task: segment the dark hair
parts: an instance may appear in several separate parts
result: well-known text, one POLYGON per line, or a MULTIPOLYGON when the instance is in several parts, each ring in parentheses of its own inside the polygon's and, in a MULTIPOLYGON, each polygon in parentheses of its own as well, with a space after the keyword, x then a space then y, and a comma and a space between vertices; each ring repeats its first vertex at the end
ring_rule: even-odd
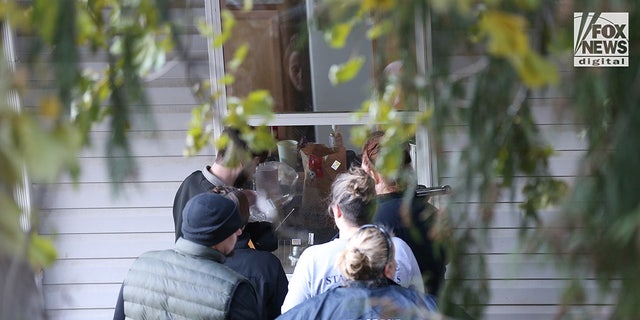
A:
POLYGON ((289 67, 289 59, 292 53, 296 52, 300 53, 302 58, 308 59, 308 45, 306 39, 303 37, 301 37, 297 34, 293 34, 290 38, 285 48, 283 58, 283 65, 286 71, 289 67))
POLYGON ((250 212, 250 204, 248 199, 246 195, 241 190, 232 187, 224 186, 216 186, 209 192, 222 195, 227 198, 233 201, 236 205, 242 221, 242 226, 244 226, 248 223, 250 212))
MULTIPOLYGON (((381 150, 381 141, 385 134, 385 131, 374 131, 369 137, 365 143, 363 147, 362 158, 362 163, 366 163, 367 166, 372 170, 376 170, 375 166, 379 154, 381 150)), ((402 169, 411 169, 411 157, 410 150, 408 142, 403 144, 402 149, 402 169)), ((390 180, 386 177, 383 177, 384 181, 391 186, 398 186, 399 182, 398 180, 390 180)))
POLYGON ((330 198, 330 207, 335 204, 341 209, 346 220, 355 226, 359 226, 367 223, 375 211, 376 205, 375 196, 376 198, 375 185, 373 179, 360 168, 352 167, 349 172, 338 175, 332 184, 330 198))
MULTIPOLYGON (((365 143, 363 147, 363 151, 362 160, 363 162, 367 161, 367 165, 368 165, 373 169, 375 169, 375 163, 377 159, 381 147, 380 143, 385 133, 384 131, 374 131, 369 137, 365 143)), ((410 166, 411 162, 410 150, 407 142, 403 146, 403 166, 410 166)))
MULTIPOLYGON (((225 158, 226 153, 231 146, 230 144, 236 145, 238 149, 244 152, 248 152, 248 146, 246 141, 241 138, 241 133, 238 129, 227 127, 223 130, 223 134, 226 134, 230 140, 225 147, 218 150, 216 157, 216 161, 221 161, 225 158)), ((252 151, 251 154, 252 158, 259 157, 259 163, 265 162, 268 156, 269 152, 265 151, 258 153, 252 151)))

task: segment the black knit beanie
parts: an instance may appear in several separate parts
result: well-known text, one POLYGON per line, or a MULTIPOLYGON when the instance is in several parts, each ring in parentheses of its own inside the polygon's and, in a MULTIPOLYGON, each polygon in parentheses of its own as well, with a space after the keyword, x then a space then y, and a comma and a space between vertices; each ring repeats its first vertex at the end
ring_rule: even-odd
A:
POLYGON ((202 193, 190 199, 187 203, 183 211, 182 233, 184 239, 209 247, 221 242, 237 231, 243 225, 235 203, 231 200, 219 194, 207 193, 202 193))

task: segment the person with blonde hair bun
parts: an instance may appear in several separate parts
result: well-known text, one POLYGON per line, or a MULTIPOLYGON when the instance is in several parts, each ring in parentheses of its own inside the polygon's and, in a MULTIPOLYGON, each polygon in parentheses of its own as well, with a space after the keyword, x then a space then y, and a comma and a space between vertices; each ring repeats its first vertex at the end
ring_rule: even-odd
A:
POLYGON ((281 315, 278 319, 428 319, 438 311, 433 297, 398 285, 393 280, 396 266, 395 255, 395 247, 391 237, 384 228, 376 225, 368 224, 359 228, 357 232, 347 241, 346 246, 337 259, 336 264, 346 278, 342 286, 331 289, 322 294, 310 299, 281 315))
MULTIPOLYGON (((349 172, 338 175, 332 184, 328 212, 332 217, 339 232, 338 238, 328 242, 306 248, 302 253, 290 278, 288 291, 281 309, 283 313, 299 304, 332 288, 340 285, 345 280, 344 276, 336 266, 337 257, 347 245, 347 240, 355 234, 361 226, 367 224, 376 209, 376 200, 375 185, 373 179, 360 168, 352 168, 349 172)), ((411 288, 421 293, 425 292, 420 271, 415 257, 408 245, 399 238, 393 236, 390 240, 395 248, 395 259, 397 263, 391 271, 391 279, 403 287, 411 288)))

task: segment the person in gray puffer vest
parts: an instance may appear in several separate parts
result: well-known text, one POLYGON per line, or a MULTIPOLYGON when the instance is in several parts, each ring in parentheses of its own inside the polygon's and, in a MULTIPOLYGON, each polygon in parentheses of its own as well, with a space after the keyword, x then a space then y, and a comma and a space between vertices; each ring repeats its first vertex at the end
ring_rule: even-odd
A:
POLYGON ((225 257, 232 254, 238 237, 242 232, 242 221, 235 203, 221 195, 210 193, 202 193, 189 200, 183 212, 182 235, 172 249, 144 253, 134 262, 125 279, 122 289, 124 316, 128 319, 258 319, 262 316, 258 306, 255 290, 247 279, 224 265, 225 257))

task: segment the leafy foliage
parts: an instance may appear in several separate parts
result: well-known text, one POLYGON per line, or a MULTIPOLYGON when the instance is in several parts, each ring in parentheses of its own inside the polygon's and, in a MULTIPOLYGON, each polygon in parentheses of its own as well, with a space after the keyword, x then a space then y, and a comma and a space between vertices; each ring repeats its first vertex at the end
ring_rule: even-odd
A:
MULTIPOLYGON (((376 167, 389 176, 399 176, 400 146, 422 129, 428 130, 441 164, 445 164, 442 153, 445 133, 460 127, 467 142, 460 157, 458 176, 461 182, 446 211, 438 220, 437 238, 447 244, 451 262, 441 304, 444 314, 455 315, 455 303, 479 318, 488 299, 489 283, 469 286, 467 274, 487 272, 482 253, 487 250, 487 231, 493 220, 495 204, 501 199, 521 194, 521 236, 525 242, 543 244, 526 250, 547 250, 558 253, 557 263, 575 277, 587 274, 596 278, 603 294, 615 296, 615 319, 635 319, 640 310, 635 300, 640 293, 638 275, 640 244, 640 200, 637 196, 640 155, 640 108, 638 48, 640 29, 631 27, 632 57, 628 68, 574 70, 570 82, 561 82, 556 61, 565 59, 571 47, 571 11, 629 11, 629 21, 640 20, 640 5, 624 1, 583 1, 578 9, 576 1, 523 0, 513 1, 431 0, 324 0, 315 21, 330 46, 342 47, 354 27, 365 25, 368 39, 393 46, 376 46, 374 66, 376 75, 384 75, 383 67, 391 61, 402 61, 402 73, 378 77, 370 100, 364 101, 359 114, 369 116, 371 123, 352 132, 359 145, 373 126, 386 130, 376 167), (569 93, 567 104, 579 118, 588 150, 581 164, 581 176, 571 187, 551 175, 548 161, 554 151, 534 120, 530 100, 533 94, 550 87, 569 93), (451 53, 469 53, 479 58, 462 70, 451 70, 451 53), (540 218, 539 211, 549 206, 562 208, 556 220, 547 223, 540 218), (478 215, 469 218, 470 201, 478 205, 478 215), (399 111, 411 111, 417 125, 408 125, 407 114, 399 111)), ((35 270, 55 260, 55 251, 50 242, 32 232, 38 227, 35 213, 27 231, 20 221, 24 216, 13 195, 14 189, 24 187, 23 172, 34 182, 53 182, 63 171, 78 176, 77 152, 91 143, 88 135, 94 123, 109 119, 112 137, 105 151, 115 156, 109 171, 115 181, 122 181, 136 171, 127 137, 133 107, 148 112, 142 81, 144 77, 166 63, 168 52, 183 50, 178 36, 181 25, 170 18, 167 1, 153 0, 118 1, 114 0, 35 0, 27 5, 20 1, 0 1, 0 20, 33 36, 31 66, 38 71, 43 60, 51 63, 50 77, 56 78, 54 92, 40 101, 36 110, 18 112, 9 104, 11 92, 24 92, 24 70, 12 70, 0 62, 0 208, 0 259, 8 257, 24 260, 35 270), (78 51, 82 48, 108 57, 108 67, 98 71, 81 70, 78 51)), ((268 92, 256 91, 245 97, 227 97, 228 113, 219 116, 213 107, 224 94, 217 88, 234 82, 234 73, 252 48, 242 45, 227 66, 228 74, 217 83, 193 82, 194 94, 201 104, 193 110, 185 154, 193 154, 212 142, 212 119, 225 117, 225 125, 239 129, 254 151, 272 149, 276 142, 264 124, 270 119, 273 100, 268 92), (254 130, 247 123, 250 117, 261 116, 265 121, 254 130)), ((202 35, 210 38, 213 49, 222 47, 233 35, 234 15, 223 9, 221 33, 202 21, 196 24, 202 35)), ((352 59, 332 68, 330 78, 335 85, 352 79, 363 65, 362 57, 354 52, 352 59)), ((586 292, 577 279, 567 286, 561 302, 566 308, 586 300, 586 292)), ((243 160, 231 144, 230 163, 243 160)), ((215 144, 220 149, 232 141, 224 135, 215 144)), ((251 10, 253 2, 244 0, 244 10, 251 10)))
MULTIPOLYGON (((417 37, 412 31, 428 20, 431 41, 426 49, 433 54, 417 51, 417 55, 386 51, 388 47, 378 45, 376 71, 394 58, 403 62, 400 82, 382 78, 372 99, 364 103, 361 112, 369 115, 373 124, 386 129, 383 145, 390 150, 413 136, 415 129, 406 129, 397 121, 399 109, 419 109, 419 125, 429 129, 436 151, 442 150, 444 133, 463 124, 467 141, 458 164, 461 184, 450 198, 452 204, 439 219, 438 237, 448 244, 451 260, 448 269, 448 280, 441 303, 445 314, 453 315, 455 310, 450 302, 462 304, 473 316, 482 316, 481 305, 487 303, 488 283, 470 287, 465 280, 470 271, 482 274, 487 270, 481 253, 486 251, 487 231, 493 220, 495 204, 506 196, 513 200, 521 193, 521 234, 525 250, 560 252, 557 262, 574 277, 594 274, 603 294, 610 293, 617 297, 614 318, 619 319, 634 319, 640 311, 633 300, 640 290, 637 279, 638 259, 638 198, 632 194, 637 188, 637 151, 638 92, 631 87, 638 86, 638 62, 633 62, 626 68, 576 70, 572 83, 560 83, 556 58, 566 58, 571 49, 571 10, 574 2, 530 1, 356 1, 341 1, 340 5, 327 0, 327 10, 319 15, 319 26, 328 30, 325 35, 338 35, 349 33, 344 27, 363 24, 371 29, 368 34, 373 40, 396 41, 399 48, 410 48, 417 37), (583 160, 582 177, 571 187, 550 174, 549 158, 555 153, 550 143, 545 140, 533 118, 529 99, 537 89, 553 87, 573 93, 569 106, 582 121, 590 151, 583 160), (450 69, 449 57, 455 52, 471 54, 482 57, 458 73, 450 69), (538 212, 550 206, 562 207, 558 220, 544 224, 538 212), (415 106, 400 105, 393 102, 398 92, 415 106), (476 218, 469 217, 469 202, 477 203, 480 209, 476 218), (425 69, 424 59, 433 61, 425 69)), ((591 1, 573 11, 629 11, 629 21, 638 21, 638 7, 618 1, 604 8, 600 1, 591 1)), ((579 281, 573 281, 566 287, 560 317, 575 303, 583 303, 586 294, 579 281)), ((387 157, 375 165, 389 175, 396 175, 399 153, 390 151, 387 157)), ((367 128, 353 133, 356 138, 365 137, 367 128)), ((632 31, 630 42, 638 42, 638 31, 632 31)))

